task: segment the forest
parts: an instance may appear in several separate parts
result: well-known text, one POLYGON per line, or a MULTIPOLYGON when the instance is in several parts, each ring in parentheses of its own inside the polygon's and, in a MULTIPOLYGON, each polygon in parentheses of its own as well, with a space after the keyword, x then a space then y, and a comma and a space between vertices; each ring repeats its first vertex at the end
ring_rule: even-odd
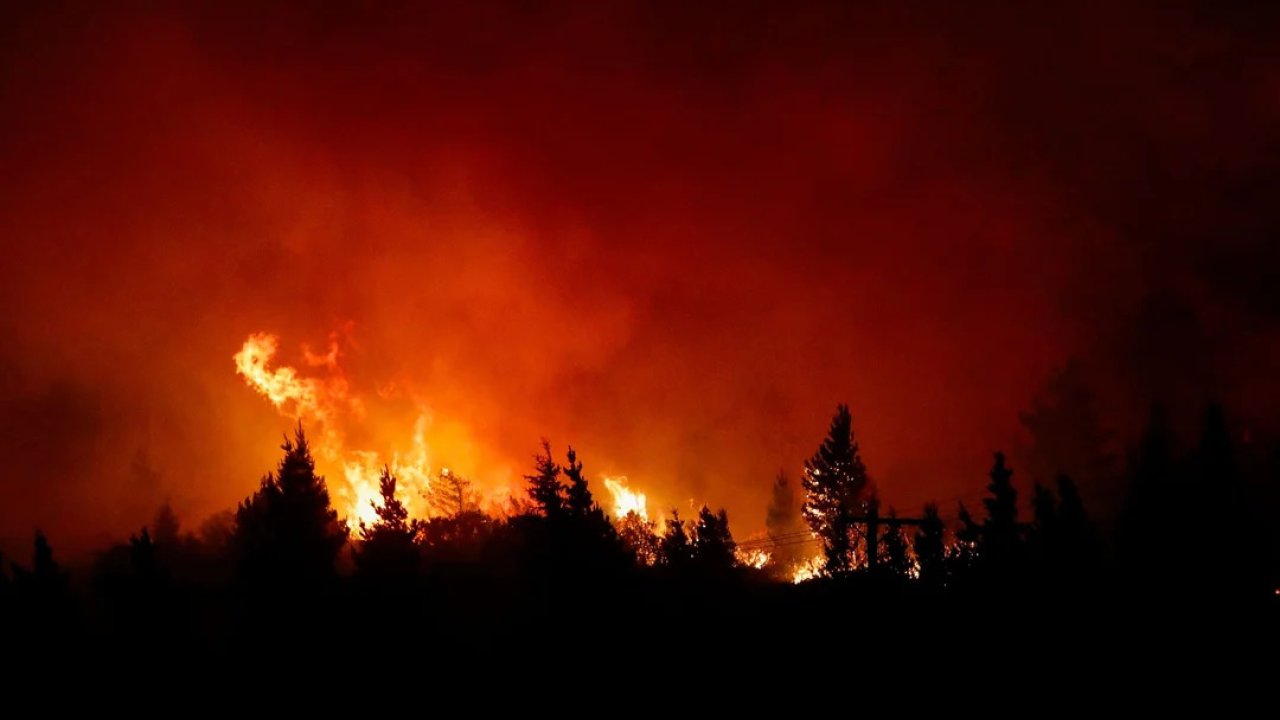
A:
POLYGON ((188 532, 167 504, 129 540, 102 550, 87 569, 61 568, 51 539, 36 530, 31 560, 8 559, 0 576, 0 609, 10 640, 37 647, 229 652, 255 643, 309 652, 425 643, 451 657, 483 658, 500 648, 510 656, 588 648, 603 640, 630 643, 632 659, 659 658, 669 652, 819 648, 874 638, 1021 639, 1032 623, 1042 643, 1082 642, 1080 632, 1125 624, 1163 635, 1161 619, 1176 611, 1183 630, 1221 628, 1261 616, 1273 630, 1280 575, 1277 523, 1278 454, 1237 448, 1226 413, 1216 405, 1204 410, 1200 437, 1186 448, 1174 441, 1165 413, 1156 407, 1140 441, 1125 458, 1125 500, 1115 523, 1095 522, 1073 478, 1064 474, 1021 499, 1008 460, 996 451, 979 504, 957 504, 952 522, 934 502, 910 518, 882 505, 858 447, 848 406, 840 405, 797 482, 779 472, 767 516, 768 536, 735 543, 725 511, 704 506, 689 518, 674 510, 657 522, 634 512, 613 518, 602 508, 579 455, 571 446, 561 457, 545 439, 526 477, 526 493, 502 513, 482 511, 466 478, 444 471, 431 483, 430 517, 410 517, 390 468, 383 468, 375 521, 351 526, 335 511, 301 423, 283 443, 279 464, 238 507, 188 532))

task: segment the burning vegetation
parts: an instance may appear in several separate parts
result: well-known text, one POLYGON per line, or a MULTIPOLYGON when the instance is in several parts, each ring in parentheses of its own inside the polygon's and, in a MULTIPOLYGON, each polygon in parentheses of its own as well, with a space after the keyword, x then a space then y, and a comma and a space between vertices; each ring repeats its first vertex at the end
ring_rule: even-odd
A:
MULTIPOLYGON (((281 413, 297 423, 278 464, 234 510, 211 518, 196 532, 184 532, 167 505, 139 534, 103 553, 93 567, 95 617, 110 617, 115 631, 156 638, 174 633, 198 647, 212 634, 288 637, 306 647, 309 629, 353 610, 371 618, 394 614, 395 631, 440 644, 463 657, 497 643, 535 647, 546 620, 555 625, 557 641, 592 642, 591 628, 630 617, 625 629, 640 638, 675 625, 687 632, 738 638, 756 614, 783 606, 791 613, 810 612, 813 601, 840 608, 850 598, 931 602, 1005 596, 1009 591, 1049 600, 1128 589, 1140 593, 1193 568, 1207 581, 1186 590, 1259 602, 1275 597, 1264 543, 1247 543, 1236 554, 1179 554, 1178 562, 1150 543, 1156 523, 1179 507, 1156 480, 1178 466, 1189 476, 1231 482, 1235 467, 1223 413, 1208 412, 1201 447, 1185 460, 1173 460, 1166 430, 1157 416, 1134 463, 1133 500, 1113 542, 1091 521, 1074 480, 1061 475, 1053 487, 1033 486, 1031 522, 1020 520, 1013 472, 1003 454, 995 453, 977 517, 960 501, 950 524, 932 502, 911 513, 883 507, 859 448, 849 407, 840 405, 796 483, 784 472, 774 478, 764 533, 736 541, 726 512, 703 504, 688 512, 655 512, 646 493, 622 475, 592 476, 576 448, 558 449, 545 439, 523 479, 523 492, 476 485, 461 468, 433 461, 428 443, 429 411, 416 399, 417 418, 403 448, 351 447, 346 427, 368 409, 343 374, 341 345, 335 340, 324 355, 305 353, 308 372, 273 364, 279 340, 261 333, 250 337, 234 358, 237 372, 281 413), (583 625, 566 628, 555 613, 572 607, 583 625), (340 471, 331 486, 322 469, 340 471)), ((35 617, 29 628, 79 628, 73 587, 45 535, 37 533, 32 563, 0 574, 0 606, 35 617)), ((358 632, 345 640, 355 649, 364 641, 358 632)))

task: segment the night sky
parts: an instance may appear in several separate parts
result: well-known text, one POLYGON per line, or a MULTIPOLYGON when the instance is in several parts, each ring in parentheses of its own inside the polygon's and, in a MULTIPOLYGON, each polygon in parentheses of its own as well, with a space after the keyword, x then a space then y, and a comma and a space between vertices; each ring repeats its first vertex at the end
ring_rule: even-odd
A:
POLYGON ((408 396, 430 407, 432 457, 489 485, 518 484, 542 436, 579 448, 589 473, 625 474, 662 506, 725 505, 737 533, 759 530, 771 479, 780 467, 794 475, 821 439, 837 402, 849 402, 867 465, 885 501, 903 508, 981 488, 993 450, 1027 442, 1018 417, 1058 369, 1077 359, 1122 452, 1156 398, 1187 419, 1206 399, 1224 400, 1248 428, 1274 428, 1280 400, 1280 251, 1276 199, 1280 184, 1280 12, 1218 3, 905 3, 450 3, 431 10, 411 3, 212 3, 160 9, 125 3, 5 3, 0 14, 0 550, 26 541, 36 524, 73 546, 136 529, 166 497, 190 524, 245 497, 278 457, 283 418, 237 376, 231 358, 251 332, 278 334, 283 362, 305 367, 302 345, 321 350, 337 332, 350 385, 367 400, 349 426, 353 444, 388 454, 411 433, 408 396))

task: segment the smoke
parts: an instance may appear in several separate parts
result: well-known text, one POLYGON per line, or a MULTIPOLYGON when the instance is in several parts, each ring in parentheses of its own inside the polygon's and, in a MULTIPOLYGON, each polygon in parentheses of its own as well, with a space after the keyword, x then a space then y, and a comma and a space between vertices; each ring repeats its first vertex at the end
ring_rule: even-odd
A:
POLYGON ((7 260, 0 267, 0 429, 0 540, 23 539, 36 522, 57 536, 87 540, 142 524, 164 497, 192 518, 232 505, 273 465, 284 421, 239 382, 229 357, 253 331, 280 334, 283 348, 318 347, 350 322, 346 372, 371 395, 390 382, 427 401, 449 462, 470 476, 519 480, 541 435, 580 449, 589 475, 624 474, 663 506, 726 505, 737 529, 758 529, 776 468, 793 468, 816 447, 836 402, 849 401, 867 462, 886 501, 905 507, 979 486, 991 453, 1019 434, 1018 413, 1058 367, 1082 357, 1117 429, 1129 430, 1152 397, 1174 395, 1190 407, 1212 393, 1261 418, 1276 406, 1277 306, 1268 283, 1274 269, 1277 70, 1267 18, 1195 4, 1056 9, 824 4, 748 9, 737 4, 493 5, 427 9, 278 3, 266 8, 218 3, 155 11, 49 5, 19 10, 0 33, 0 231, 7 260))

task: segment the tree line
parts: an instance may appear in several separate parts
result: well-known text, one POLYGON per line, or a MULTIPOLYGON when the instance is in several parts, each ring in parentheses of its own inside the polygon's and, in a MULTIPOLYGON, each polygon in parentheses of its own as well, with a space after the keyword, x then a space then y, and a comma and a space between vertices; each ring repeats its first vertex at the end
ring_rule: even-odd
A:
POLYGON ((1059 474, 1052 486, 1032 485, 1027 518, 1021 517, 1013 472, 1004 453, 995 452, 979 513, 960 502, 950 524, 933 502, 912 518, 883 507, 860 452, 849 407, 839 405, 815 454, 805 461, 799 484, 778 473, 765 519, 767 538, 735 543, 726 512, 704 506, 690 519, 673 510, 661 524, 632 513, 615 521, 599 506, 577 451, 570 446, 560 462, 545 439, 526 478, 525 495, 504 518, 483 513, 467 478, 445 470, 430 484, 431 518, 413 518, 397 496, 397 477, 384 466, 374 521, 351 527, 337 515, 301 425, 283 443, 280 463, 233 512, 213 517, 197 533, 184 533, 167 504, 148 527, 99 555, 88 583, 76 590, 43 533, 36 532, 31 563, 0 563, 0 609, 39 620, 29 627, 70 628, 86 594, 120 627, 153 626, 159 617, 191 627, 193 607, 231 605, 229 615, 280 623, 279 615, 260 616, 265 605, 297 603, 291 621, 308 615, 307 597, 344 597, 358 604, 381 598, 415 599, 427 605, 460 591, 474 604, 525 598, 539 607, 625 588, 643 594, 677 587, 685 598, 782 591, 805 565, 824 591, 948 598, 1019 588, 1083 594, 1101 587, 1139 591, 1178 582, 1181 591, 1244 597, 1269 596, 1276 580, 1274 544, 1266 524, 1241 513, 1229 534, 1200 521, 1216 504, 1248 507, 1251 471, 1238 462, 1225 415, 1217 406, 1206 411, 1200 441, 1191 452, 1178 453, 1166 416, 1157 410, 1128 462, 1128 494, 1118 521, 1104 530, 1090 517, 1074 478, 1059 474), (741 558, 745 548, 769 553, 761 568, 741 558))

